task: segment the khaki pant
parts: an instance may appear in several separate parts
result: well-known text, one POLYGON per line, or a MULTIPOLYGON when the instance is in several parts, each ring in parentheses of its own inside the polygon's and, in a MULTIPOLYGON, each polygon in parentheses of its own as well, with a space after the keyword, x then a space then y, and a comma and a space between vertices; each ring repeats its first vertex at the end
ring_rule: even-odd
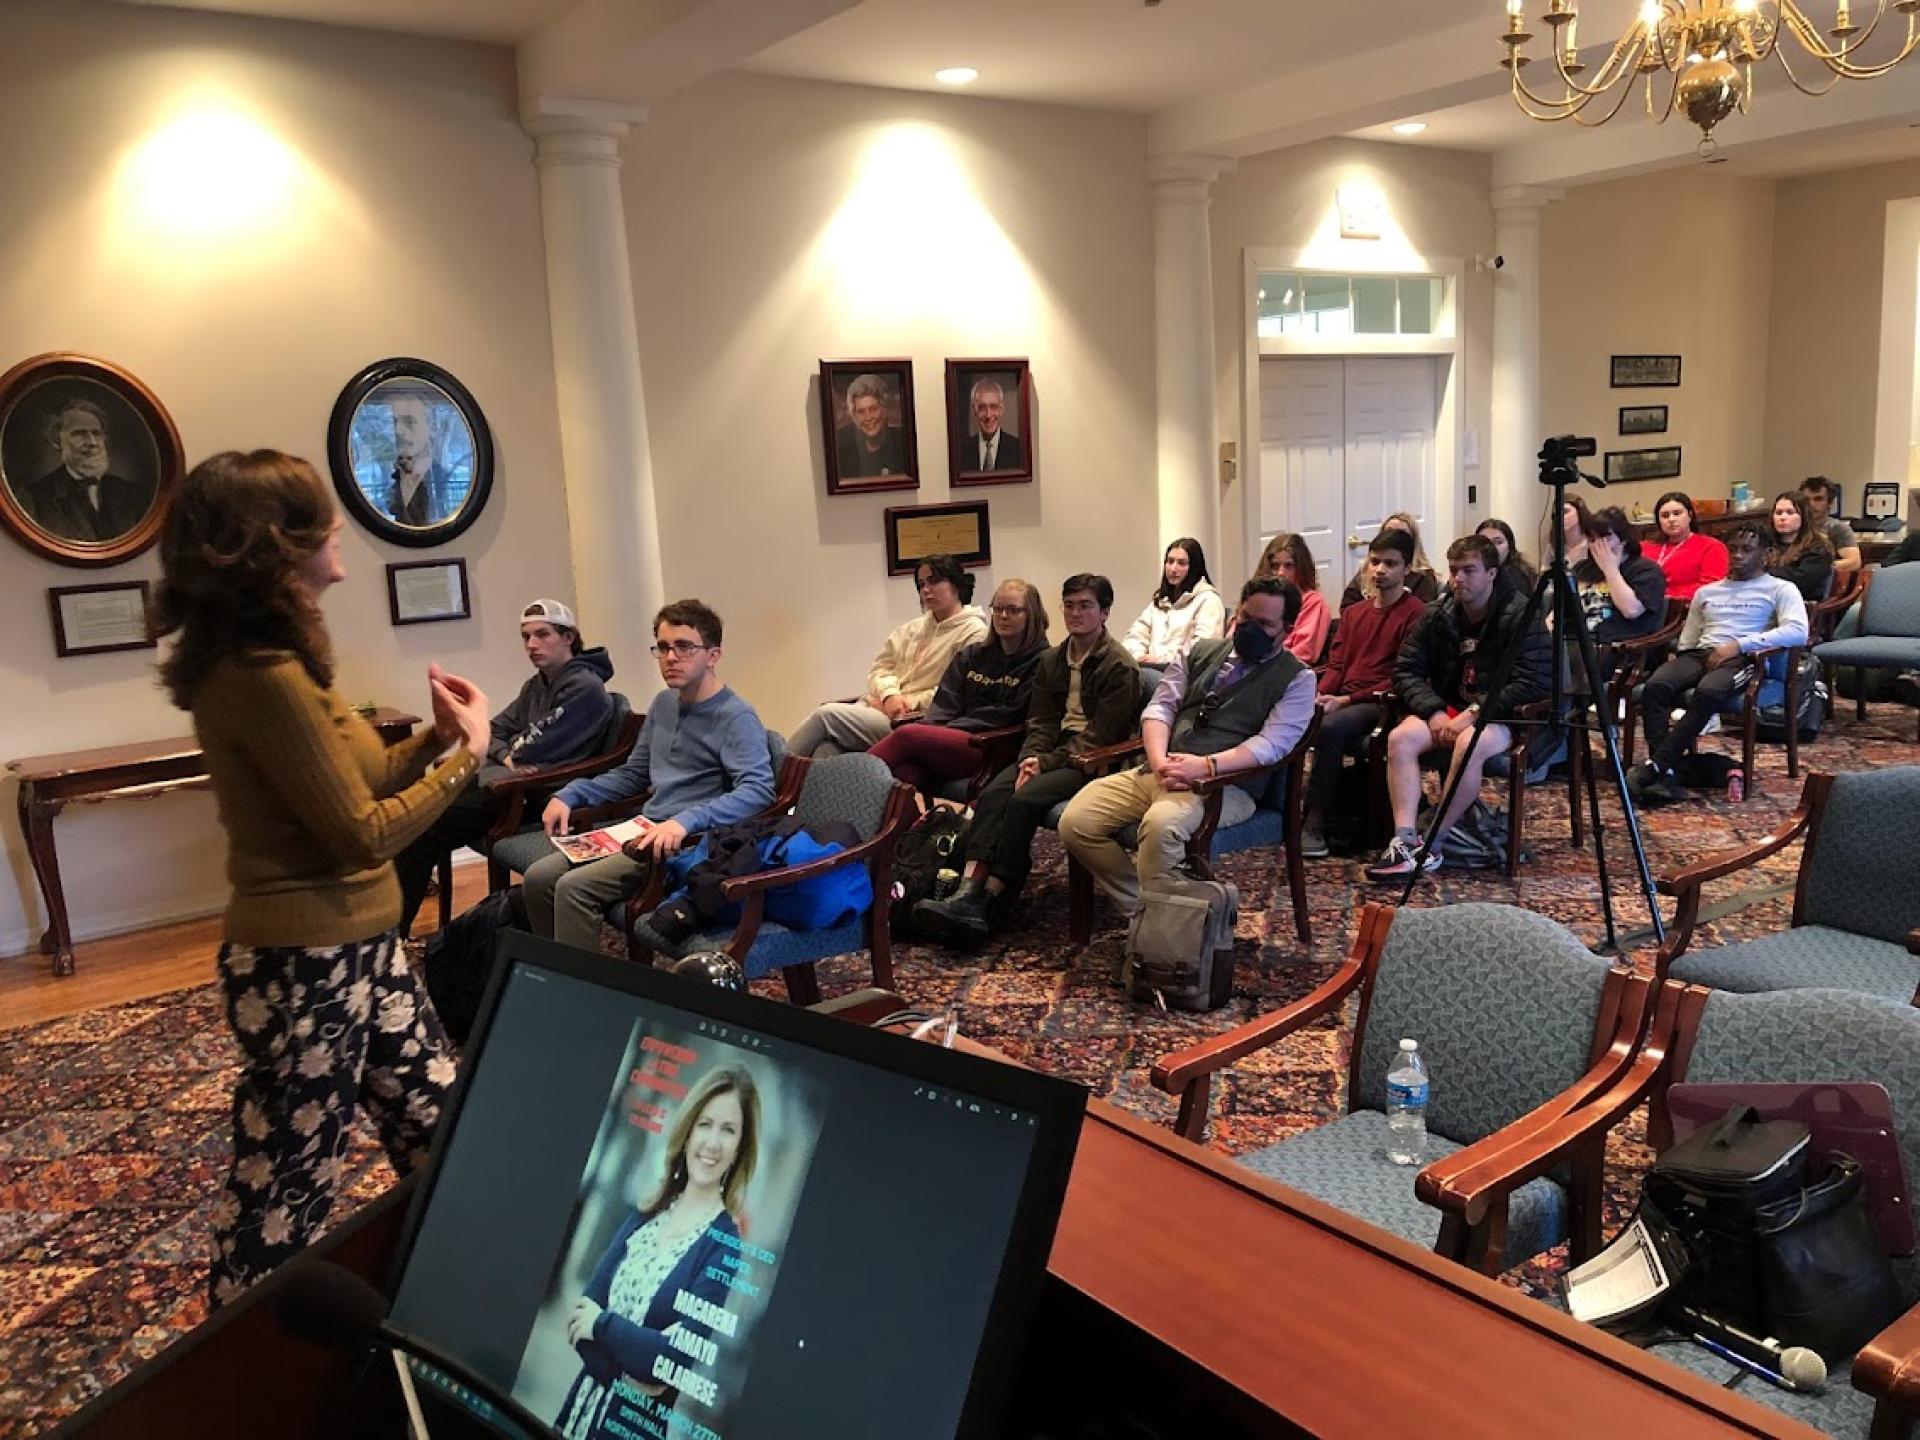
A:
POLYGON ((601 924, 606 907, 628 895, 640 883, 646 867, 620 854, 576 865, 557 850, 532 865, 524 876, 523 895, 533 933, 591 952, 599 952, 601 924))
MULTIPOLYGON (((1167 790, 1149 770, 1139 767, 1091 781, 1070 801, 1060 821, 1059 835, 1068 852, 1088 868, 1098 885, 1130 916, 1138 902, 1140 886, 1175 875, 1183 867, 1187 843, 1203 823, 1204 801, 1190 792, 1167 790), (1139 827, 1137 853, 1130 856, 1114 837, 1135 821, 1139 827)), ((1228 787, 1222 794, 1221 828, 1243 822, 1255 809, 1253 799, 1239 787, 1228 787)))

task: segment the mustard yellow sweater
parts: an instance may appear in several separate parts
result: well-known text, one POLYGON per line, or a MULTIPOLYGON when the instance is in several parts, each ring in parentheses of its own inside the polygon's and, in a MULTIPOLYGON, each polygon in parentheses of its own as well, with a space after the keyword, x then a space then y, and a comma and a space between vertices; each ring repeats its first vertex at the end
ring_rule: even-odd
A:
POLYGON ((332 690, 317 686, 294 655, 276 653, 226 659, 198 686, 191 711, 230 846, 228 871, 233 890, 226 921, 226 939, 251 946, 327 947, 372 938, 398 923, 401 899, 391 858, 426 830, 475 772, 478 763, 464 747, 442 759, 443 746, 431 729, 391 747, 332 690))

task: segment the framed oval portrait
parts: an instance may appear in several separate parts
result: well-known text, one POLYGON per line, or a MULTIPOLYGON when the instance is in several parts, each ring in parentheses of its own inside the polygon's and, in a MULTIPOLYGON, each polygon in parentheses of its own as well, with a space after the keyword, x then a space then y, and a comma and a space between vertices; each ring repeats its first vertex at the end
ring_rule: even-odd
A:
POLYGON ((484 509, 493 481, 494 447, 484 416, 470 392, 448 372, 424 360, 397 356, 368 366, 349 382, 334 406, 328 433, 329 462, 338 494, 348 511, 365 527, 382 538, 405 546, 426 547, 450 541, 469 527, 484 509))
POLYGON ((107 361, 72 353, 49 353, 19 363, 0 377, 0 521, 19 542, 44 557, 73 566, 96 567, 127 561, 152 545, 184 473, 184 451, 174 422, 152 391, 128 372, 107 361))

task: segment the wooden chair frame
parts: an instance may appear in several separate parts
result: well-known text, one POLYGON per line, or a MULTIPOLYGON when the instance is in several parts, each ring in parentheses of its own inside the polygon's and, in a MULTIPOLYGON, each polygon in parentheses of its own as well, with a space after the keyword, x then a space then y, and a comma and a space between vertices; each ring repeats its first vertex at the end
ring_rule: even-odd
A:
MULTIPOLYGON (((1605 1135, 1541 1158, 1535 1137, 1565 1118, 1581 1099, 1621 1076, 1638 1052, 1653 988, 1652 979, 1617 965, 1609 969, 1586 1071, 1574 1086, 1504 1128, 1422 1171, 1415 1184, 1422 1199, 1444 1212, 1435 1252, 1488 1274, 1498 1274, 1505 1244, 1508 1200, 1516 1189, 1561 1164, 1571 1164, 1580 1183, 1570 1187, 1569 1231, 1576 1264, 1599 1251, 1601 1231, 1600 1184, 1605 1135), (1474 1183, 1427 1184, 1434 1171, 1467 1173, 1474 1183)), ((1349 996, 1359 991, 1359 1005, 1350 1049, 1347 1095, 1355 1093, 1374 981, 1395 914, 1392 906, 1375 903, 1363 908, 1346 961, 1337 972, 1309 995, 1214 1039, 1160 1058, 1149 1073, 1153 1085, 1178 1098, 1175 1132, 1198 1144, 1204 1136, 1213 1075, 1241 1059, 1342 1010, 1349 996)))

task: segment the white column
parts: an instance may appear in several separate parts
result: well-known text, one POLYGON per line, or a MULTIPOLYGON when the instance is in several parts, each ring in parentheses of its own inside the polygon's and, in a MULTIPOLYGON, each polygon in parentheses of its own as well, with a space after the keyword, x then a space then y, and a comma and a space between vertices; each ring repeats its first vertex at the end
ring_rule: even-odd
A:
POLYGON ((642 651, 652 643, 652 617, 664 601, 659 538, 620 170, 620 142, 645 109, 542 100, 523 111, 523 124, 536 143, 564 478, 577 610, 590 641, 607 645, 625 671, 646 675, 642 651))
POLYGON ((1148 164, 1155 195, 1155 271, 1157 390, 1157 493, 1161 543, 1181 535, 1195 536, 1210 553, 1220 553, 1220 501, 1216 461, 1216 365, 1209 211, 1211 182, 1234 162, 1217 156, 1176 154, 1153 157, 1148 164))
POLYGON ((1493 272, 1494 292, 1491 473, 1487 514, 1506 520, 1520 537, 1523 549, 1530 548, 1544 502, 1538 480, 1537 454, 1543 438, 1539 377, 1541 349, 1540 277, 1541 257, 1540 226, 1543 209, 1563 193, 1555 188, 1519 186, 1494 191, 1495 249, 1505 265, 1493 272))

